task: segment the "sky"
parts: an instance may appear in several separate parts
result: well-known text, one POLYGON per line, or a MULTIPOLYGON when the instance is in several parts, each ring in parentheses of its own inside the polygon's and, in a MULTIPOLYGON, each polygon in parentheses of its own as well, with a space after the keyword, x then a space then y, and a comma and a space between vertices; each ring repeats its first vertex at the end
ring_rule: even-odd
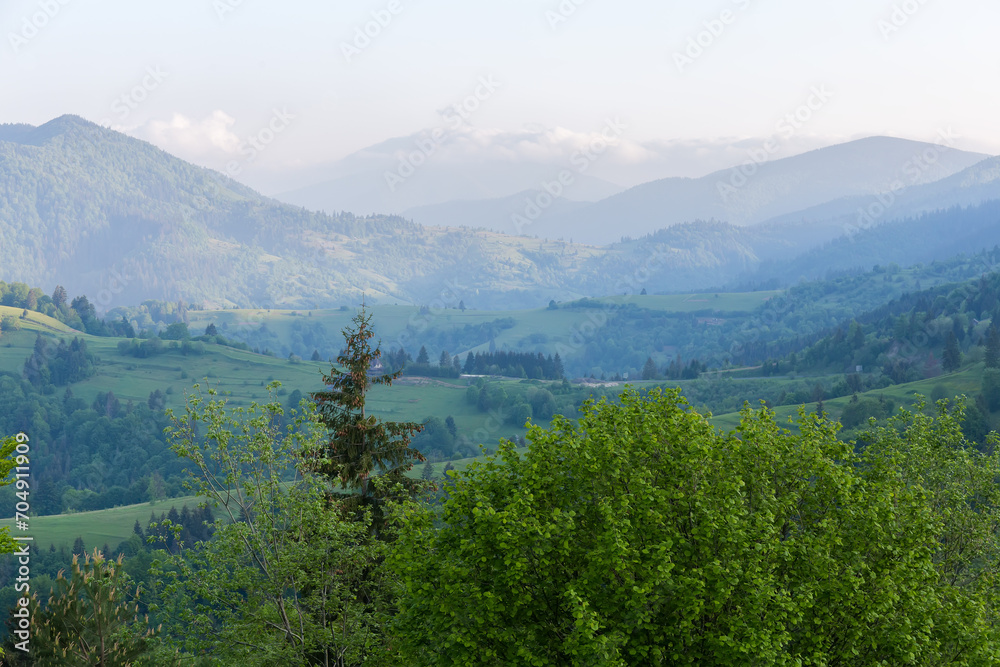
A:
POLYGON ((0 122, 40 124, 69 112, 147 140, 180 157, 222 171, 237 164, 238 178, 269 194, 320 179, 345 158, 376 144, 442 127, 461 131, 466 152, 455 159, 564 160, 567 152, 593 141, 610 121, 625 127, 601 176, 624 187, 662 176, 698 176, 745 161, 747 151, 774 137, 780 157, 861 137, 881 134, 930 141, 949 128, 961 149, 1000 154, 1000 88, 992 84, 1000 61, 1000 3, 984 0, 843 0, 835 4, 789 0, 720 0, 708 2, 633 0, 367 0, 359 2, 232 0, 173 0, 164 3, 109 0, 9 0, 0 5, 0 122))

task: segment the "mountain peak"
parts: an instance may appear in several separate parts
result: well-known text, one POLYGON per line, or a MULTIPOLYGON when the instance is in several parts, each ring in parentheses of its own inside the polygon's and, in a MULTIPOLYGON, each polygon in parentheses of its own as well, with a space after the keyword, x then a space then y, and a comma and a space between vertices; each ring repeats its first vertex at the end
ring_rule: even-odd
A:
POLYGON ((92 133, 105 131, 100 126, 76 115, 66 114, 49 121, 40 126, 33 126, 29 124, 0 125, 0 141, 29 145, 40 146, 56 136, 75 135, 81 133, 92 133))

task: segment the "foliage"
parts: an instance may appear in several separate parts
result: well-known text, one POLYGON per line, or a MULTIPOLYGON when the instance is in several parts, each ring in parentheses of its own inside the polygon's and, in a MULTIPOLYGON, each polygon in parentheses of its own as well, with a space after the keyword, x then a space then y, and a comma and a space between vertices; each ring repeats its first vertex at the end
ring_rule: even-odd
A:
MULTIPOLYGON (((20 455, 16 455, 16 450, 19 440, 14 437, 6 437, 0 443, 0 487, 14 485, 15 479, 8 479, 19 463, 26 463, 28 459, 20 455)), ((9 527, 5 527, 0 530, 0 554, 14 553, 18 547, 17 542, 11 537, 9 527)), ((21 490, 20 484, 17 489, 21 490)))
POLYGON ((40 333, 36 338, 32 355, 24 363, 23 376, 36 387, 44 389, 48 385, 63 386, 86 379, 95 373, 95 357, 88 352, 86 341, 75 336, 68 346, 62 339, 53 349, 40 333))
POLYGON ((347 347, 336 358, 343 370, 334 365, 322 380, 329 390, 313 393, 319 420, 328 431, 328 441, 321 447, 313 447, 305 452, 308 470, 324 475, 334 484, 354 495, 351 502, 372 512, 376 530, 381 528, 384 502, 401 487, 407 496, 413 497, 421 487, 420 482, 405 476, 415 462, 423 462, 426 458, 410 445, 411 437, 423 429, 419 423, 386 421, 366 412, 366 396, 373 386, 388 386, 401 375, 400 371, 373 376, 371 369, 381 357, 380 345, 372 348, 370 340, 374 335, 370 324, 371 316, 363 307, 353 319, 354 326, 343 331, 347 347), (371 484, 371 477, 378 475, 383 483, 371 484))
POLYGON ((133 663, 150 649, 149 642, 156 632, 148 626, 148 619, 140 618, 137 603, 128 601, 130 581, 122 566, 122 558, 107 560, 96 548, 92 555, 84 554, 82 564, 79 556, 74 555, 70 578, 59 575, 44 607, 40 604, 36 595, 32 597, 28 607, 30 616, 30 653, 33 665, 66 667, 81 666, 124 667, 133 663))
POLYGON ((169 639, 183 649, 239 665, 315 664, 334 665, 377 664, 386 651, 381 629, 388 611, 389 589, 379 563, 386 546, 370 536, 371 515, 365 512, 360 521, 347 521, 318 477, 294 472, 303 450, 321 445, 322 429, 307 403, 286 428, 280 427, 283 410, 276 396, 277 383, 273 383, 270 403, 229 410, 214 390, 190 396, 185 413, 170 428, 172 447, 178 455, 196 464, 192 487, 218 505, 227 522, 217 526, 212 540, 186 548, 157 567, 154 574, 161 579, 160 612, 170 619, 169 639))
MULTIPOLYGON (((32 439, 32 470, 34 474, 31 505, 34 513, 48 515, 70 510, 93 510, 149 500, 146 490, 150 476, 157 472, 165 479, 171 492, 179 491, 179 481, 182 477, 183 463, 170 454, 161 431, 167 424, 162 412, 151 410, 144 401, 134 404, 122 402, 105 392, 102 400, 88 405, 68 388, 59 394, 47 394, 27 381, 0 373, 0 432, 22 432, 30 434, 32 439)), ((12 516, 14 501, 7 488, 0 491, 0 516, 12 516)))
POLYGON ((619 404, 588 404, 578 425, 557 417, 548 431, 532 427, 530 452, 522 459, 507 442, 495 457, 456 476, 440 515, 428 509, 401 514, 403 528, 392 562, 406 585, 395 630, 407 665, 872 664, 987 664, 997 660, 1000 637, 993 626, 996 590, 999 455, 980 455, 961 437, 959 411, 902 416, 890 426, 869 432, 862 453, 837 438, 838 425, 800 412, 797 434, 778 428, 772 411, 745 409, 737 432, 720 435, 673 390, 644 397, 628 390, 619 404))
POLYGON ((538 379, 562 379, 564 374, 562 361, 559 354, 546 356, 541 353, 524 353, 499 351, 485 353, 477 352, 467 354, 463 369, 464 373, 481 375, 485 374, 538 379))

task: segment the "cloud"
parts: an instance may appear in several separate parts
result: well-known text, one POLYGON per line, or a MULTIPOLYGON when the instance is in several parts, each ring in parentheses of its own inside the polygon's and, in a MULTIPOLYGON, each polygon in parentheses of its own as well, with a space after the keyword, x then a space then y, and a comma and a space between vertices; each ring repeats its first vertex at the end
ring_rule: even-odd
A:
POLYGON ((241 141, 232 129, 236 122, 235 118, 221 110, 217 110, 201 120, 194 120, 180 113, 174 113, 170 121, 152 120, 132 131, 134 135, 148 141, 170 153, 191 161, 201 163, 216 163, 236 154, 240 145, 241 141))
MULTIPOLYGON (((553 169, 562 169, 572 164, 573 156, 589 150, 601 150, 601 158, 593 163, 592 175, 627 187, 659 178, 678 176, 694 178, 742 164, 748 160, 748 151, 759 148, 766 138, 760 137, 724 137, 697 140, 681 139, 638 141, 628 137, 628 129, 612 143, 607 144, 602 137, 603 127, 582 131, 559 126, 549 127, 530 125, 518 130, 504 130, 466 125, 451 127, 443 124, 434 128, 428 128, 406 137, 398 137, 367 148, 345 159, 340 167, 359 162, 392 164, 422 147, 433 147, 433 160, 438 163, 499 162, 518 164, 545 165, 553 169)), ((778 142, 779 149, 773 158, 786 157, 841 142, 843 138, 803 135, 778 142)))

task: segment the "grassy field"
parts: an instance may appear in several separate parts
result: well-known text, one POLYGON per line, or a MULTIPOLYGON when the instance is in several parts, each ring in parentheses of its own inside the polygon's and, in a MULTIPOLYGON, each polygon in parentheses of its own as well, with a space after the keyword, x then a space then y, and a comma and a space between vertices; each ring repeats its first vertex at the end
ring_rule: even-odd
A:
POLYGON ((112 549, 132 535, 136 519, 145 530, 151 513, 159 514, 168 512, 171 507, 175 507, 180 511, 185 504, 192 510, 202 501, 196 495, 97 511, 36 517, 30 518, 30 529, 26 532, 14 531, 12 518, 0 520, 0 527, 11 527, 12 534, 32 536, 39 549, 47 548, 51 544, 58 548, 62 546, 71 547, 76 537, 82 537, 88 549, 108 544, 112 549))
POLYGON ((62 323, 46 315, 32 311, 28 311, 28 316, 22 320, 23 309, 16 308, 0 305, 0 318, 10 315, 18 319, 19 324, 23 330, 36 332, 38 331, 58 333, 66 333, 73 331, 62 323))

